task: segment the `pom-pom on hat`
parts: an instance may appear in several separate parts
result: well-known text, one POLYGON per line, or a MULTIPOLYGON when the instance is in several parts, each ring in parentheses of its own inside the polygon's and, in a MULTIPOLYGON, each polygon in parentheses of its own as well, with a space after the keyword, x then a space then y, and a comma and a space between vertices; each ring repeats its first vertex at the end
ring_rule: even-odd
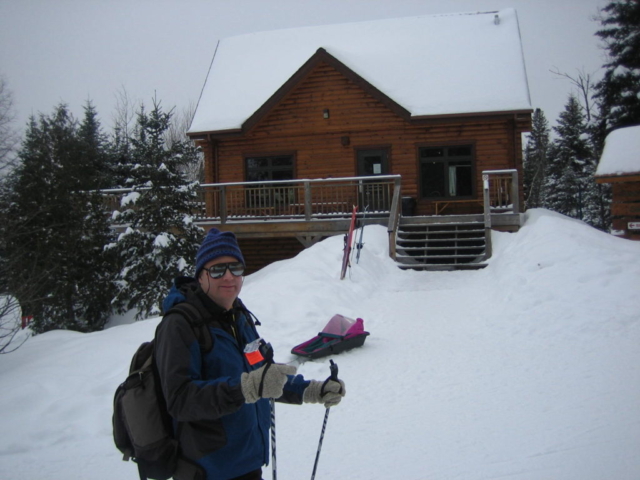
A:
POLYGON ((197 278, 204 267, 207 263, 217 258, 225 256, 230 256, 245 264, 245 262, 237 241, 236 236, 231 232, 225 231, 221 231, 215 228, 211 228, 202 243, 196 255, 196 269, 195 274, 197 278))

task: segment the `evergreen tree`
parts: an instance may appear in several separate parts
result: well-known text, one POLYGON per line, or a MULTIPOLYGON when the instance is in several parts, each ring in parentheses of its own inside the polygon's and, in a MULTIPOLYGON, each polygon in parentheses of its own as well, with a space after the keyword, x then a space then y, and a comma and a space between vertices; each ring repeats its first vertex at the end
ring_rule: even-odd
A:
POLYGON ((13 124, 16 116, 13 104, 13 94, 9 89, 7 83, 4 78, 0 75, 0 174, 4 175, 4 173, 12 168, 15 157, 15 148, 19 143, 19 138, 14 128, 13 124))
POLYGON ((85 182, 90 183, 97 173, 85 168, 86 143, 92 135, 79 136, 79 127, 64 105, 59 105, 50 117, 41 115, 38 121, 31 119, 19 157, 20 163, 12 176, 10 191, 6 198, 7 224, 2 226, 2 249, 11 266, 5 273, 8 291, 18 298, 24 314, 34 315, 32 327, 36 333, 59 328, 86 331, 101 329, 110 313, 110 294, 112 282, 105 268, 109 263, 103 255, 103 246, 109 238, 108 218, 102 208, 101 201, 94 194, 82 192, 85 182), (25 289, 25 281, 30 288, 25 289))
POLYGON ((78 131, 78 138, 82 152, 75 167, 83 190, 97 190, 115 187, 113 159, 107 135, 103 133, 97 112, 90 101, 84 107, 84 116, 78 131))
POLYGON ((603 28, 596 33, 604 42, 608 55, 608 62, 604 65, 605 71, 603 79, 596 85, 596 98, 600 101, 602 110, 605 116, 608 129, 636 124, 640 124, 640 0, 613 0, 603 8, 600 23, 603 28))
POLYGON ((589 224, 603 231, 609 231, 611 226, 611 213, 612 189, 610 184, 600 184, 595 182, 595 172, 603 151, 606 134, 606 120, 601 113, 597 113, 588 125, 588 133, 590 145, 590 149, 592 153, 589 168, 590 176, 586 186, 584 220, 589 224))
POLYGON ((116 304, 121 311, 138 309, 137 319, 161 313, 161 303, 174 277, 184 275, 190 267, 204 232, 192 222, 192 213, 196 197, 197 182, 188 182, 181 172, 184 165, 195 161, 198 151, 187 139, 166 143, 166 134, 170 124, 172 112, 163 112, 159 104, 154 101, 154 108, 148 113, 141 107, 134 136, 130 141, 130 155, 125 183, 133 189, 122 201, 122 210, 116 218, 116 223, 129 225, 112 247, 119 257, 121 269, 118 281, 119 290, 116 304))
POLYGON ((589 175, 592 169, 592 153, 589 145, 585 120, 582 107, 574 95, 570 95, 564 111, 560 115, 557 126, 553 128, 558 136, 551 145, 548 157, 547 172, 543 188, 543 206, 550 209, 574 218, 582 218, 585 201, 585 190, 589 175))
POLYGON ((541 198, 542 187, 545 181, 547 157, 550 142, 549 135, 549 126, 546 117, 541 109, 536 109, 533 115, 532 122, 532 129, 525 148, 524 161, 524 189, 525 205, 527 209, 540 207, 542 205, 541 198))
POLYGON ((594 176, 602 151, 606 134, 606 120, 602 108, 602 104, 593 93, 594 87, 590 74, 581 71, 576 77, 563 73, 556 72, 571 81, 578 93, 577 99, 581 99, 581 105, 584 118, 585 137, 587 141, 590 154, 584 166, 578 192, 580 205, 579 217, 589 224, 604 231, 608 231, 611 223, 610 213, 611 189, 609 185, 596 183, 594 176))

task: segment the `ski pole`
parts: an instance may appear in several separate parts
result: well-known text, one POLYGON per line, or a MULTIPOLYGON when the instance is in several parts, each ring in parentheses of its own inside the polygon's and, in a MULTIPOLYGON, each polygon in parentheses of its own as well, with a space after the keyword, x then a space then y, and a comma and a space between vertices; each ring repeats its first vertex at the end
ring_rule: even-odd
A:
MULTIPOLYGON (((273 349, 270 343, 266 343, 263 339, 259 339, 254 342, 245 348, 245 354, 249 353, 248 357, 251 364, 258 361, 264 360, 268 368, 274 362, 273 357, 273 349), (259 354, 255 359, 249 358, 256 350, 256 346, 259 354)), ((271 398, 270 401, 270 421, 272 465, 272 480, 277 480, 276 447, 276 433, 275 410, 275 399, 271 398)))
MULTIPOLYGON (((276 432, 275 409, 275 399, 271 398, 270 401, 270 419, 271 441, 272 465, 272 480, 277 480, 276 443, 276 432)), ((273 359, 273 350, 270 343, 263 346, 264 356, 265 359, 268 364, 272 364, 274 360, 273 359)))
MULTIPOLYGON (((311 480, 314 480, 321 450, 326 427, 329 415, 330 410, 327 406, 325 413, 322 429, 316 456, 315 459, 311 480)), ((330 370, 331 372, 330 379, 334 381, 338 381, 338 367, 333 360, 330 360, 330 370)))
POLYGON ((270 398, 271 416, 271 440, 272 462, 272 480, 277 480, 276 454, 276 434, 275 411, 275 400, 270 398))
POLYGON ((364 245, 362 241, 363 239, 364 226, 367 211, 369 206, 367 205, 364 210, 362 220, 362 224, 360 232, 360 238, 358 242, 356 243, 357 251, 356 259, 356 263, 359 264, 359 260, 361 251, 364 245))

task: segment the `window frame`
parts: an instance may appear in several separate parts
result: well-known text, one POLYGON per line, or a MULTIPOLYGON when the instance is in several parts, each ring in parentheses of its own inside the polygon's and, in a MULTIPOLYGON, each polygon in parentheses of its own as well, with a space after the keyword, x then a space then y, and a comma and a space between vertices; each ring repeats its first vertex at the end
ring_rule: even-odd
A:
POLYGON ((416 149, 419 190, 419 200, 426 201, 455 200, 467 200, 476 198, 477 182, 476 169, 477 161, 475 144, 472 142, 462 142, 458 143, 419 144, 416 149), (449 164, 458 161, 470 161, 470 171, 471 193, 467 195, 461 195, 451 196, 449 193, 450 189, 449 174, 449 164), (430 197, 425 194, 424 190, 425 186, 423 180, 423 164, 429 161, 432 161, 444 164, 444 195, 430 197), (430 160, 422 157, 422 152, 428 149, 443 149, 448 153, 441 159, 430 160), (448 155, 449 149, 457 148, 470 147, 470 156, 451 157, 448 155))
POLYGON ((359 146, 354 148, 355 160, 355 168, 356 176, 361 177, 373 177, 381 175, 386 175, 390 174, 391 168, 391 160, 390 158, 391 150, 390 146, 387 145, 383 146, 359 146), (368 153, 373 154, 379 152, 382 154, 381 173, 377 174, 375 173, 368 175, 362 173, 363 161, 362 157, 368 153))
MULTIPOLYGON (((290 157, 291 161, 291 180, 296 179, 296 156, 294 152, 277 152, 279 153, 253 154, 243 154, 243 177, 245 182, 262 182, 273 181, 273 173, 274 169, 271 167, 265 170, 269 172, 269 178, 264 180, 248 180, 249 170, 248 161, 251 159, 272 159, 280 157, 290 157)), ((284 169, 279 171, 285 171, 284 169)))

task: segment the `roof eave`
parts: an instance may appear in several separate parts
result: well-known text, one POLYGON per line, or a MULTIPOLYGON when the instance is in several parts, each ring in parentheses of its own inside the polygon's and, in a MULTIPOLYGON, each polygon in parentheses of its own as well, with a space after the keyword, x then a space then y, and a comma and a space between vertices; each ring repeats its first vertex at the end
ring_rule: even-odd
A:
POLYGON ((529 108, 530 109, 525 109, 501 111, 466 112, 462 113, 442 114, 412 116, 411 121, 416 123, 426 121, 432 121, 456 119, 484 119, 488 117, 507 117, 511 118, 515 116, 516 118, 523 115, 528 116, 532 114, 533 109, 529 108))
POLYGON ((596 182, 601 184, 606 183, 634 182, 640 182, 640 172, 631 172, 629 173, 614 174, 600 175, 596 175, 595 178, 596 182))
MULTIPOLYGON (((498 111, 472 112, 449 114, 443 114, 412 116, 405 109, 406 115, 402 111, 400 116, 406 120, 414 124, 429 123, 438 123, 449 122, 453 120, 468 122, 483 120, 494 119, 516 118, 516 120, 521 120, 528 121, 534 109, 520 109, 522 110, 498 111)), ((241 136, 247 132, 254 125, 248 126, 246 121, 242 128, 193 132, 188 132, 187 135, 193 140, 203 140, 211 138, 228 138, 241 136)))

